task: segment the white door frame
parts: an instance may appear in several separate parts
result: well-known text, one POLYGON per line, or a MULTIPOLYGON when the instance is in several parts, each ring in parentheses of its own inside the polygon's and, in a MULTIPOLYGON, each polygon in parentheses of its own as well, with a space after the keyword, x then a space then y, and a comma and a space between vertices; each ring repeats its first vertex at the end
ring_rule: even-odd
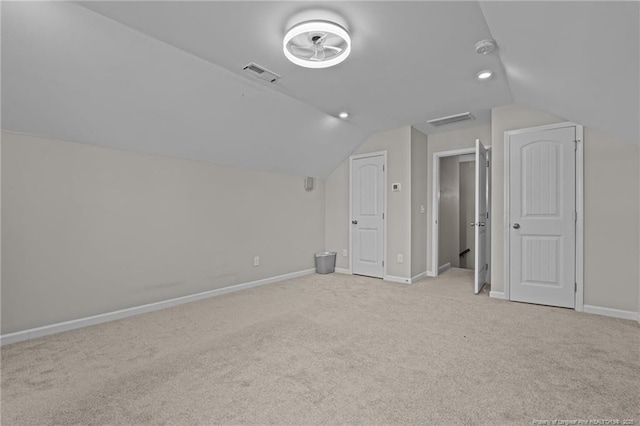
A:
MULTIPOLYGON (((440 170, 440 159, 444 157, 448 157, 469 154, 475 154, 477 148, 473 147, 474 148, 468 148, 446 151, 437 152, 433 153, 433 178, 432 201, 432 218, 431 222, 432 230, 432 240, 431 257, 432 261, 431 266, 431 271, 426 272, 429 277, 437 277, 439 273, 438 258, 439 227, 438 223, 439 215, 439 197, 438 197, 440 186, 439 172, 440 170)), ((490 149, 489 145, 486 149, 490 149)))
POLYGON ((379 151, 375 152, 349 156, 349 216, 348 220, 349 234, 349 273, 353 273, 353 234, 351 221, 353 217, 352 208, 352 200, 353 186, 352 177, 353 161, 358 159, 381 156, 383 157, 383 219, 382 223, 383 229, 383 277, 387 277, 387 224, 387 151, 379 151))
POLYGON ((570 122, 560 123, 508 131, 504 135, 505 154, 504 159, 504 263, 504 298, 510 301, 510 225, 509 221, 510 213, 510 149, 509 140, 511 135, 572 127, 576 127, 576 166, 575 170, 576 176, 576 207, 577 218, 576 222, 575 261, 575 278, 576 282, 575 303, 575 311, 583 311, 584 280, 583 276, 584 254, 584 150, 583 126, 570 122))

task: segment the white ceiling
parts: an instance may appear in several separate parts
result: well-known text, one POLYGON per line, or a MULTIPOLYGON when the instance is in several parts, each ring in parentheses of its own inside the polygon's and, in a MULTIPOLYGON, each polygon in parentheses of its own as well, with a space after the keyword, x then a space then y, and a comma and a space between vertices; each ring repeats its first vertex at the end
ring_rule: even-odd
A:
POLYGON ((478 120, 441 129, 448 130, 490 122, 490 108, 516 101, 637 141, 638 93, 638 17, 629 13, 634 6, 587 5, 579 3, 546 9, 547 2, 530 5, 517 2, 354 2, 86 2, 80 3, 2 2, 2 129, 131 150, 292 174, 325 177, 373 132, 411 124, 428 134, 434 131, 425 120, 470 110, 478 120), (314 16, 338 19, 351 33, 353 44, 352 56, 336 67, 316 70, 297 67, 282 56, 282 38, 289 25, 309 17, 310 10, 314 16), (241 68, 252 61, 284 76, 272 85, 245 75, 241 68), (501 55, 480 56, 472 50, 476 41, 493 36, 498 40, 501 55), (600 49, 584 54, 583 39, 598 41, 601 35, 605 43, 619 42, 602 57, 600 49), (475 78, 477 71, 487 68, 497 71, 496 79, 480 84, 475 78), (352 113, 347 122, 334 117, 343 109, 352 113), (636 34, 635 53, 628 51, 635 42, 618 40, 636 34), (579 24, 586 21, 592 24, 584 31, 579 24), (538 20, 529 25, 529 15, 538 20), (565 56, 577 49, 582 53, 565 56))
POLYGON ((566 119, 601 130, 624 140, 638 143, 640 139, 640 81, 640 2, 598 1, 576 2, 569 1, 543 2, 482 2, 481 6, 492 33, 499 45, 501 57, 515 102, 556 114, 566 119))

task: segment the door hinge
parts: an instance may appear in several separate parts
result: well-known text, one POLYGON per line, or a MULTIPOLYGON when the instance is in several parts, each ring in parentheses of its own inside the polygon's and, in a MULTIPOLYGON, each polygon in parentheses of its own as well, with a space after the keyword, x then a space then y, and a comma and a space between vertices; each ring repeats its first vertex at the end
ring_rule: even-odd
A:
POLYGON ((579 140, 574 140, 574 150, 577 151, 578 143, 581 141, 579 140))
POLYGON ((385 165, 383 165, 382 167, 383 173, 385 170, 385 165))
POLYGON ((574 292, 577 292, 577 282, 574 282, 574 292))
POLYGON ((578 214, 577 216, 577 211, 575 211, 574 214, 574 222, 577 222, 578 214))
POLYGON ((382 265, 384 268, 384 261, 382 261, 382 265))
POLYGON ((488 263, 486 263, 485 266, 485 270, 489 271, 488 270, 488 263))
POLYGON ((385 215, 383 212, 382 214, 382 219, 386 218, 385 217, 385 215))
POLYGON ((487 169, 490 165, 490 164, 489 160, 487 160, 486 165, 487 169))
POLYGON ((489 212, 486 213, 486 217, 488 220, 489 216, 489 212))

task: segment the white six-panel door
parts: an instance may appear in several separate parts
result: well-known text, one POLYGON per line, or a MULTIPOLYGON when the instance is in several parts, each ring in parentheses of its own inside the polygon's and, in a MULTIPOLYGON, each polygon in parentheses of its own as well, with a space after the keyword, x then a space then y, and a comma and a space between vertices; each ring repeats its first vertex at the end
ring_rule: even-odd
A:
POLYGON ((576 155, 575 150, 576 130, 574 126, 554 129, 512 134, 509 138, 509 270, 510 300, 573 308, 575 304, 576 204, 576 155))
POLYGON ((352 257, 352 273, 380 278, 384 276, 384 191, 384 154, 369 157, 352 159, 351 166, 351 209, 352 215, 351 219, 352 257))

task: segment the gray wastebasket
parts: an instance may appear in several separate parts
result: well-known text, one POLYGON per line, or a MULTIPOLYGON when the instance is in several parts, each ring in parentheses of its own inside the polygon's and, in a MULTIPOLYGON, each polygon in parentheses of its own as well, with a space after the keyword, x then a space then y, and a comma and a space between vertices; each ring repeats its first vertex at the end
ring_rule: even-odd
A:
POLYGON ((336 252, 328 251, 320 252, 315 254, 316 270, 317 274, 326 274, 333 273, 335 269, 336 256, 336 252))

